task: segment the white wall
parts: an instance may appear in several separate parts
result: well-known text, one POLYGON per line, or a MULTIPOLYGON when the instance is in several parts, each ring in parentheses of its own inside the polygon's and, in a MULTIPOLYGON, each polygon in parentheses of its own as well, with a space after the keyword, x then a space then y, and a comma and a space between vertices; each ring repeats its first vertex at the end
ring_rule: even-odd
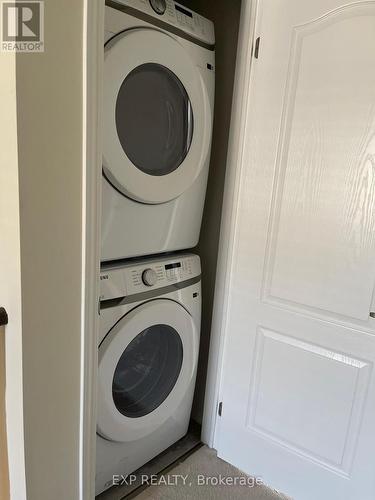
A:
POLYGON ((0 205, 0 305, 6 308, 9 316, 9 323, 6 328, 0 330, 0 335, 6 335, 6 405, 10 492, 11 500, 22 500, 26 498, 25 487, 23 424, 22 365, 21 283, 19 216, 17 134, 16 105, 16 75, 15 54, 0 52, 0 110, 0 184, 1 188, 0 205))
POLYGON ((83 164, 82 160, 83 72, 83 0, 45 1, 45 52, 41 54, 18 54, 16 63, 19 161, 22 295, 24 408, 27 500, 77 500, 79 496, 80 396, 82 251, 82 214, 83 164))

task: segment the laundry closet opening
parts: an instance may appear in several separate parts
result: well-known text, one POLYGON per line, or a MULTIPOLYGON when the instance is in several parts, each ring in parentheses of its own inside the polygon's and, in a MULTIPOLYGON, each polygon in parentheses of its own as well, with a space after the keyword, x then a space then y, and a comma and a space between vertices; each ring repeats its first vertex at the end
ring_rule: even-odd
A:
MULTIPOLYGON (((118 488, 115 477, 128 475, 145 467, 156 473, 199 445, 204 406, 218 252, 241 5, 240 1, 187 0, 177 3, 172 0, 107 0, 105 4, 102 127, 103 139, 101 188, 102 200, 101 229, 100 313, 98 347, 95 493, 99 499, 111 498, 111 487, 118 488)), ((123 489, 122 496, 133 492, 123 489)))

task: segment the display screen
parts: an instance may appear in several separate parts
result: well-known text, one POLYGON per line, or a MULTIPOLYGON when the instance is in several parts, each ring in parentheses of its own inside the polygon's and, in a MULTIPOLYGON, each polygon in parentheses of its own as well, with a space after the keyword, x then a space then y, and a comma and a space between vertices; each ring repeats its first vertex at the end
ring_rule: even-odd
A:
POLYGON ((180 262, 178 263, 169 264, 165 265, 165 270, 168 270, 172 269, 179 268, 181 267, 181 263, 180 262))
POLYGON ((193 16, 191 12, 176 4, 175 5, 175 9, 180 12, 192 18, 193 16))

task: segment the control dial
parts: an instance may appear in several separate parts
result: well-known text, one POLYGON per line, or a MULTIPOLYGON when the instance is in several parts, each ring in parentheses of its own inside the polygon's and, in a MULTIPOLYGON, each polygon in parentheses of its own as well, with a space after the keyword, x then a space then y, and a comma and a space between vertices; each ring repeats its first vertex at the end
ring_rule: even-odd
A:
POLYGON ((157 280, 157 275, 154 269, 151 268, 145 269, 142 274, 142 279, 143 283, 147 286, 152 286, 156 284, 157 280))
POLYGON ((158 15, 162 15, 165 13, 166 9, 166 0, 150 0, 150 4, 153 9, 158 15))

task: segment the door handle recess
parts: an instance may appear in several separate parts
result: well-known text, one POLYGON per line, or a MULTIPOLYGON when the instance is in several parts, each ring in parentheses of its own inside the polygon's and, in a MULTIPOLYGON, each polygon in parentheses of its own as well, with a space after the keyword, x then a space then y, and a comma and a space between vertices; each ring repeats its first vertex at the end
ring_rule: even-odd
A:
POLYGON ((8 316, 6 311, 5 308, 1 307, 0 308, 0 327, 8 324, 8 316))

